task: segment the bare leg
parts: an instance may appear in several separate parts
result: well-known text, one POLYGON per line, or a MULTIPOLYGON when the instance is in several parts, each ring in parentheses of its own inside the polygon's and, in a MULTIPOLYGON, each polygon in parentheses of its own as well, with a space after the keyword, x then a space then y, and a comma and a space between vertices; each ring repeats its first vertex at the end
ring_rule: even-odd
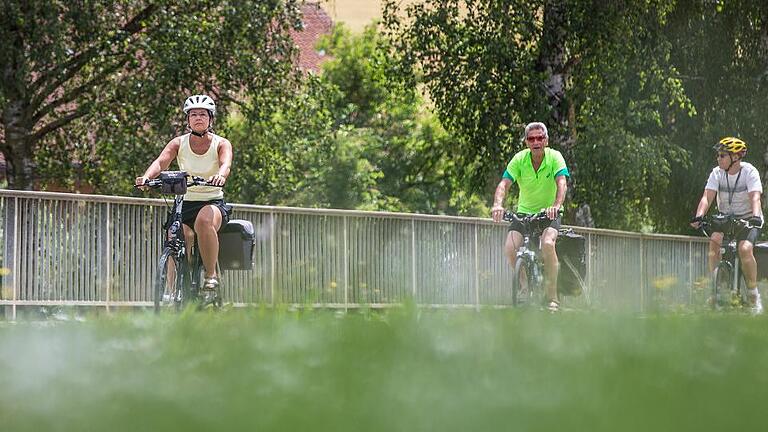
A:
POLYGON ((744 241, 739 242, 738 249, 739 257, 741 262, 741 266, 748 288, 751 289, 757 287, 757 265, 753 253, 753 244, 749 241, 744 240, 744 241))
POLYGON ((559 263, 555 248, 556 241, 558 234, 557 230, 551 227, 544 230, 541 237, 541 249, 543 256, 546 279, 545 280, 545 289, 549 301, 557 301, 557 282, 559 263))
POLYGON ((211 205, 207 205, 201 209, 197 216, 195 223, 195 231, 198 237, 198 241, 202 260, 205 268, 205 278, 217 277, 216 266, 219 251, 218 230, 222 223, 222 214, 218 207, 211 205))
POLYGON ((715 232, 711 234, 709 243, 708 260, 710 273, 714 271, 714 270, 721 258, 720 255, 720 250, 723 238, 723 234, 715 232))
POLYGON ((516 254, 519 247, 522 244, 523 238, 520 232, 514 231, 509 231, 505 242, 504 251, 509 263, 514 268, 516 258, 516 254))
POLYGON ((186 253, 188 262, 191 262, 192 253, 192 249, 195 241, 195 232, 192 228, 185 224, 182 224, 184 232, 184 236, 186 247, 186 253))

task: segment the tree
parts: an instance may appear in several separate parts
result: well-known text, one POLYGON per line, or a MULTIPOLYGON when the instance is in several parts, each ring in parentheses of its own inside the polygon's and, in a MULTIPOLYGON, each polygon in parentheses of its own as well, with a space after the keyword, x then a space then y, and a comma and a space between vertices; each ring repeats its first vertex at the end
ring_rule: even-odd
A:
POLYGON ((277 205, 436 213, 487 214, 481 199, 459 187, 455 173, 458 167, 450 153, 451 138, 414 90, 388 79, 389 69, 398 66, 387 55, 389 49, 374 25, 368 26, 361 35, 353 35, 342 25, 337 25, 332 34, 317 48, 324 49, 331 59, 324 63, 321 75, 307 75, 291 96, 282 101, 268 117, 245 114, 228 125, 228 134, 235 146, 235 165, 239 171, 232 178, 228 195, 241 201, 277 205), (240 151, 237 142, 249 141, 249 151, 240 151))
POLYGON ((367 27, 360 36, 352 35, 342 26, 337 26, 332 35, 320 45, 333 57, 323 65, 322 79, 338 90, 333 109, 342 116, 337 119, 342 126, 337 137, 337 163, 357 167, 351 171, 362 175, 355 177, 345 175, 329 177, 329 191, 355 191, 350 202, 357 201, 356 207, 363 209, 482 215, 488 214, 482 198, 465 190, 457 180, 458 165, 451 153, 452 136, 446 132, 439 120, 432 114, 427 103, 420 97, 416 89, 390 78, 399 64, 390 55, 392 48, 388 39, 382 37, 375 24, 367 27))
POLYGON ((511 154, 519 149, 522 125, 537 118, 551 125, 551 146, 563 151, 573 169, 573 207, 588 203, 599 226, 634 229, 649 222, 649 198, 666 188, 671 161, 684 162, 685 153, 668 141, 672 121, 692 111, 669 59, 669 47, 661 28, 673 2, 662 0, 604 2, 568 0, 471 0, 427 1, 402 8, 393 0, 385 1, 384 26, 394 48, 390 54, 401 60, 400 79, 413 85, 422 82, 435 106, 439 117, 456 140, 458 155, 471 188, 490 191, 511 154))
POLYGON ((768 110, 768 3, 756 1, 740 0, 725 2, 705 2, 698 0, 679 0, 665 26, 665 32, 672 45, 671 58, 696 111, 696 116, 677 118, 670 141, 687 151, 691 162, 688 166, 672 165, 670 182, 675 185, 653 201, 653 211, 659 227, 669 232, 689 233, 688 223, 702 193, 704 182, 715 164, 713 145, 724 136, 738 136, 747 142, 749 148, 746 160, 763 172, 764 185, 768 178, 768 147, 764 132, 765 114, 768 110))
MULTIPOLYGON (((245 1, 169 0, 150 2, 138 0, 73 2, 32 0, 4 2, 4 12, 0 20, 0 39, 7 42, 0 54, 3 78, 0 84, 0 110, 2 114, 0 150, 6 158, 8 183, 11 188, 30 189, 35 178, 35 157, 41 149, 55 149, 49 154, 60 155, 71 149, 82 151, 70 154, 89 166, 94 157, 120 153, 124 156, 140 153, 141 165, 148 163, 148 154, 156 152, 158 146, 147 147, 147 140, 154 143, 180 127, 179 107, 186 95, 196 92, 214 93, 224 109, 233 102, 244 109, 264 109, 264 100, 281 88, 290 85, 292 45, 286 31, 297 24, 296 0, 245 1), (99 148, 84 143, 99 142, 99 148)), ((108 163, 89 174, 116 167, 108 163)))

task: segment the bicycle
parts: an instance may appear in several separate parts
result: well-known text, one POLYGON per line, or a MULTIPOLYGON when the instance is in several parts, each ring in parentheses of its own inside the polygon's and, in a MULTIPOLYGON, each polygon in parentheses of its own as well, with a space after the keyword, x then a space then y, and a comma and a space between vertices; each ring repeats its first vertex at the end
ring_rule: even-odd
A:
POLYGON ((712 232, 723 232, 723 237, 720 249, 720 260, 713 270, 710 283, 712 295, 709 302, 713 310, 717 310, 727 307, 748 307, 750 304, 747 297, 746 288, 746 281, 741 271, 737 249, 737 243, 736 236, 743 230, 753 228, 748 221, 723 214, 718 214, 702 218, 699 229, 708 239, 712 232))
POLYGON ((153 296, 154 307, 156 312, 169 307, 179 310, 192 302, 198 302, 200 308, 211 304, 215 307, 222 307, 222 297, 217 293, 212 297, 200 296, 204 268, 197 244, 197 239, 190 247, 191 251, 188 255, 182 224, 182 206, 187 187, 195 185, 214 186, 201 177, 191 176, 183 171, 163 171, 158 178, 149 180, 143 185, 152 189, 160 189, 161 194, 168 195, 175 195, 174 203, 163 226, 163 247, 158 263, 158 271, 154 285, 153 296))
POLYGON ((523 237, 523 241, 517 251, 513 273, 512 294, 512 301, 514 306, 538 303, 543 305, 546 299, 543 285, 544 279, 543 263, 539 257, 539 239, 544 230, 550 225, 551 221, 544 211, 533 215, 520 216, 512 212, 505 211, 502 220, 509 222, 518 222, 522 227, 521 233, 523 237))

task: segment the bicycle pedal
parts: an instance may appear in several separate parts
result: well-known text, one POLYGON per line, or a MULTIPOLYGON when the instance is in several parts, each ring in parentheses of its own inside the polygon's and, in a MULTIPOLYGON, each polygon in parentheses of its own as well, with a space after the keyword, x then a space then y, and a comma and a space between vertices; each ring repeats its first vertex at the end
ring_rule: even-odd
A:
POLYGON ((215 290, 205 290, 205 289, 200 292, 201 307, 216 306, 220 306, 222 302, 221 298, 215 290))

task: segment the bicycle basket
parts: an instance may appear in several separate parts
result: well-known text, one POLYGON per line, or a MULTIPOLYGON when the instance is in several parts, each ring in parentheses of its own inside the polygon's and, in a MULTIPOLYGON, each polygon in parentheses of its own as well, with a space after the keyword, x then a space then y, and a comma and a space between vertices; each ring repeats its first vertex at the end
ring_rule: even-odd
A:
POLYGON ((761 242, 754 245, 753 254, 757 263, 758 280, 767 279, 768 277, 768 242, 761 242))
POLYGON ((165 171, 160 173, 160 180, 162 181, 161 190, 161 194, 182 195, 187 192, 187 173, 183 171, 165 171))
POLYGON ((558 293, 563 295, 576 296, 581 294, 586 276, 586 238, 576 233, 571 229, 561 229, 556 244, 556 250, 560 264, 560 269, 558 277, 558 293))
POLYGON ((230 270, 251 270, 253 266, 253 255, 255 240, 255 231, 251 222, 246 220, 232 219, 218 233, 220 243, 218 260, 221 269, 230 270))

